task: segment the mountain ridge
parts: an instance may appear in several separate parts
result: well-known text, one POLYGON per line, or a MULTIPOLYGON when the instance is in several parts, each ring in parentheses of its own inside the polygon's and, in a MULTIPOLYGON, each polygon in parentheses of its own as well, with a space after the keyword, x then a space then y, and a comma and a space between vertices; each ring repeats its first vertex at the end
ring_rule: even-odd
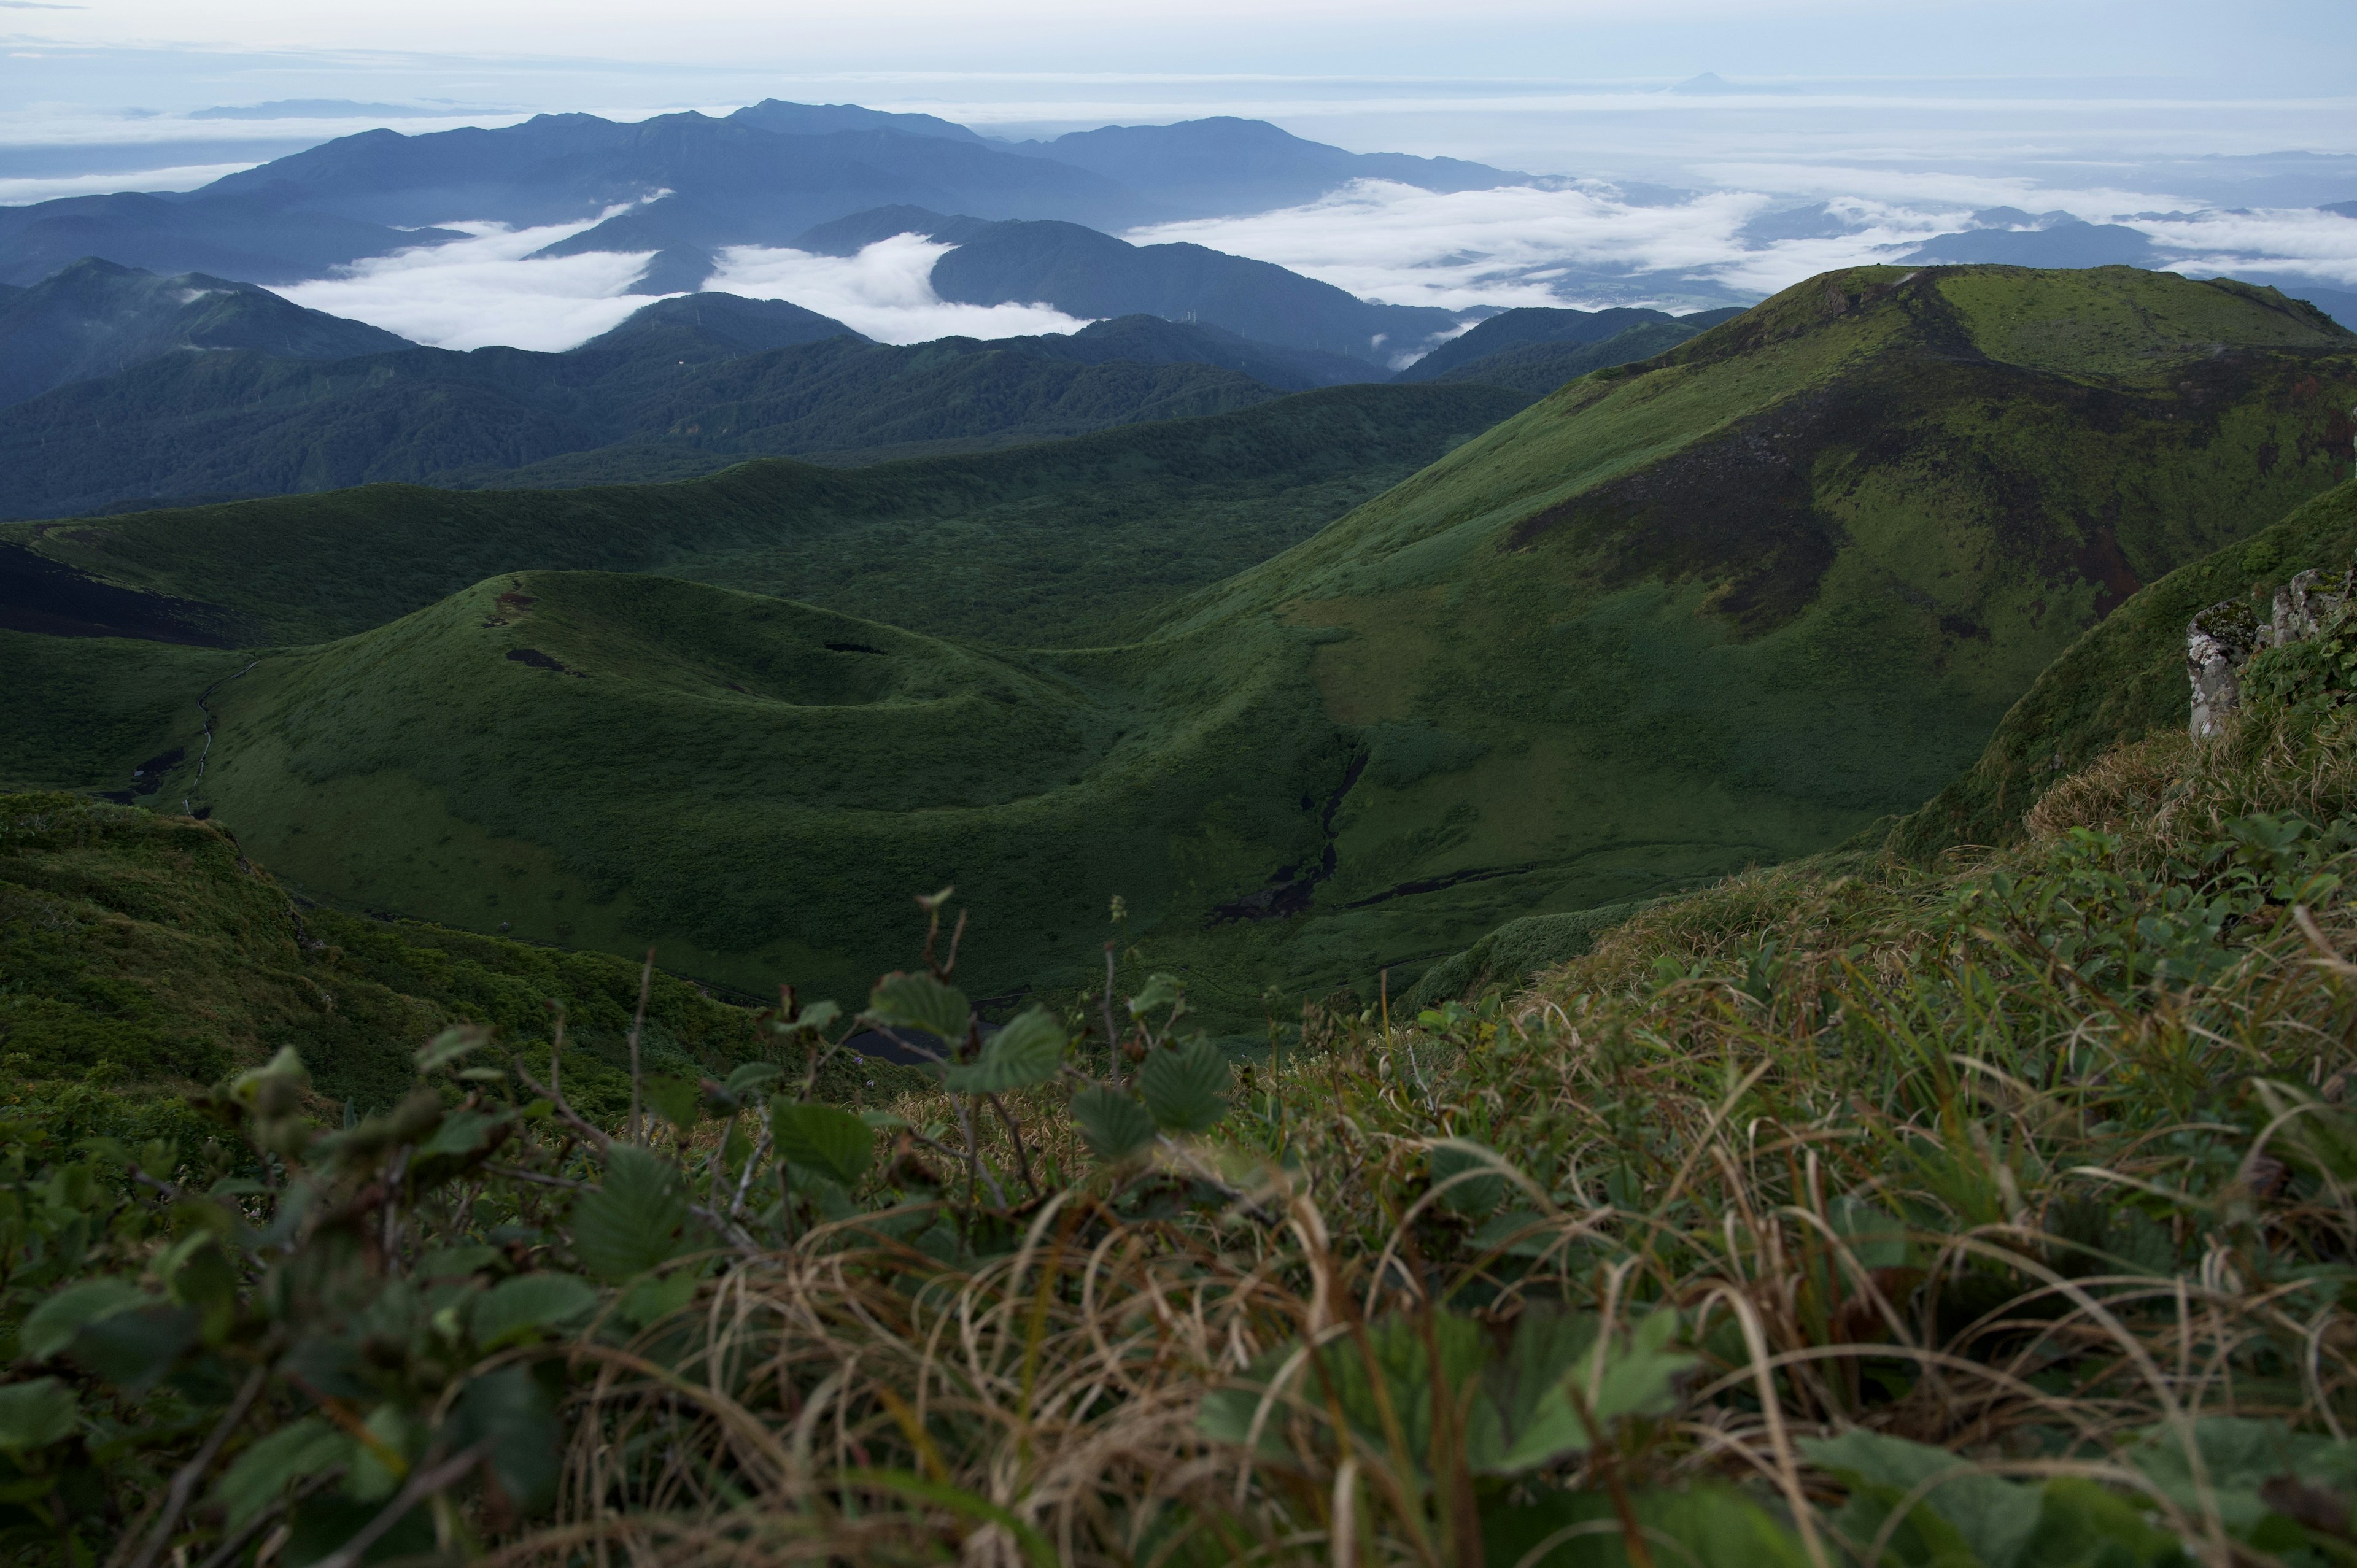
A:
MULTIPOLYGON (((831 993, 871 980, 887 933, 807 889, 942 885, 1008 912, 969 955, 978 988, 1088 984, 1055 938, 1096 929, 1110 892, 1126 898, 1133 940, 1178 974, 1214 1028, 1257 1019, 1265 988, 1315 994, 1390 967, 1395 987, 1510 919, 1611 905, 1828 846, 1927 798, 1981 751, 2002 714, 2063 647, 2147 580, 2259 530, 2334 480, 2333 411, 2357 392, 2357 338, 2274 293, 2140 272, 1882 267, 1819 276, 1655 358, 1577 379, 1281 552, 1207 585, 1146 596, 1110 645, 1038 647, 1088 596, 992 530, 894 532, 896 571, 965 573, 975 585, 887 606, 846 581, 830 611, 802 603, 809 551, 708 554, 700 588, 644 579, 639 560, 576 561, 606 571, 494 575, 339 642, 275 653, 214 696, 221 738, 205 797, 269 863, 317 894, 618 950, 655 940, 666 962, 751 991, 785 975, 831 993), (982 644, 950 629, 1001 564, 1033 596, 982 644)), ((291 604, 373 589, 317 555, 264 580, 236 540, 265 516, 394 573, 383 547, 423 548, 438 508, 484 563, 581 508, 604 508, 634 541, 714 524, 714 499, 794 472, 751 467, 685 492, 395 497, 414 521, 361 526, 375 493, 169 516, 125 532, 54 525, 32 545, 45 558, 198 599, 191 551, 291 604)), ((1448 384, 1303 393, 1321 403, 1476 392, 1448 384)), ((1109 455, 1183 427, 1088 438, 1109 455)), ((730 527, 773 529, 760 501, 730 527)))

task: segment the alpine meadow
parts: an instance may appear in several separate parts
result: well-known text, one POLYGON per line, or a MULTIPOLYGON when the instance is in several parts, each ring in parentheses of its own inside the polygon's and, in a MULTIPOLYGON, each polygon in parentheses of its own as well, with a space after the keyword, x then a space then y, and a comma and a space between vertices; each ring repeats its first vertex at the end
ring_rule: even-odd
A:
MULTIPOLYGON (((2324 201, 2128 207, 2130 162, 2044 213, 1904 191, 1899 119, 1776 199, 1452 156, 1351 152, 1234 113, 1148 125, 992 111, 984 69, 922 77, 977 95, 607 115, 303 98, 125 120, 188 169, 170 188, 120 191, 59 108, 0 231, 0 1542, 27 1568, 664 1568, 941 1563, 964 1568, 2324 1568, 2357 1563, 2357 348, 2322 256, 2357 214, 2324 201), (2168 249, 2270 225, 2233 268, 2168 249)), ((1848 88, 1702 76, 1643 108, 1750 179, 1848 88)), ((2201 178, 2357 178, 2357 156, 2185 156, 2201 178)), ((1101 70, 1022 80, 1030 94, 1143 91, 1101 70)), ((1172 68, 1156 92, 1271 91, 1172 68)), ((1961 151, 1939 191, 1998 189, 1961 151)), ((39 6, 27 39, 97 24, 39 6)))

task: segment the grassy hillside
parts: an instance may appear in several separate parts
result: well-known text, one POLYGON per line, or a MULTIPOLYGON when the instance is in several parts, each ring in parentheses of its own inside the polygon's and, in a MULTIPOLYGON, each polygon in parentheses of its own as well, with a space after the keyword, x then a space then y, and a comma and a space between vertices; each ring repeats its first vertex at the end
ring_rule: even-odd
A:
MULTIPOLYGON (((221 825, 53 793, 0 794, 0 1058, 14 1087, 58 1079, 177 1090, 202 1087, 290 1047, 300 1053, 320 1094, 366 1110, 392 1105, 410 1086, 412 1052, 454 1022, 490 1025, 505 1047, 546 1062, 558 1008, 568 1041, 563 1069, 576 1094, 609 1110, 627 1105, 627 1038, 638 1004, 640 967, 622 958, 530 947, 510 940, 297 903, 221 825)), ((763 1055, 755 1014, 661 973, 651 987, 640 1050, 649 1071, 694 1077, 763 1055)), ((862 1069, 886 1092, 909 1088, 906 1071, 881 1063, 862 1069)), ((830 1079, 839 1098, 858 1098, 867 1084, 845 1067, 830 1079)))
POLYGON ((2004 717, 1979 758, 1938 795, 1895 827, 1890 843, 1901 854, 1923 857, 1959 843, 1996 844, 2018 833, 2022 815, 2056 782, 2104 751, 2158 731, 2182 729, 2190 721, 2190 690, 2185 666, 2185 628, 2196 612, 2226 599, 2248 602, 2264 620, 2274 590, 2299 572, 2314 567, 2334 580, 2357 560, 2357 481, 2322 495, 2250 539, 2177 569, 2152 585, 2054 660, 2004 717))
MULTIPOLYGON (((393 1115, 339 1119, 292 1051, 188 1108, 57 1081, 0 1084, 0 1173, 16 1220, 0 1238, 0 1408, 19 1476, 0 1516, 26 1568, 71 1568, 148 1549, 182 1560, 430 1555, 440 1526, 501 1562, 552 1563, 652 1547, 667 1563, 808 1561, 1301 1568, 1377 1560, 1451 1568, 2326 1568, 2357 1547, 2357 1245, 2347 950, 2357 944, 2357 700, 2345 668, 2284 650, 2240 723, 2203 743, 2169 734, 2103 756, 2040 803, 2017 845, 1932 868, 1854 852, 1738 876, 1647 908, 1527 993, 1408 1015, 1311 1007, 1239 1072, 1151 985, 1130 1010, 1036 1017, 948 1081, 857 1116, 753 1072, 705 1097, 660 1095, 654 1126, 478 1065, 426 1058, 393 1115)), ((968 1008, 942 969, 877 988, 878 1010, 954 1020, 968 1008)), ((156 822, 138 834, 227 862, 199 824, 156 822)))
POLYGON ((2357 371, 2357 338, 2274 294, 2123 269, 2060 273, 1866 269, 1814 280, 1653 360, 1577 381, 1291 549, 1186 598, 1128 646, 1042 649, 1089 587, 1027 566, 1030 600, 989 650, 944 639, 990 583, 910 566, 931 597, 838 589, 862 618, 675 581, 518 569, 528 540, 608 552, 576 564, 638 570, 694 530, 703 582, 802 595, 745 541, 754 514, 715 505, 773 480, 752 467, 698 487, 531 499, 362 491, 330 501, 51 532, 41 549, 179 596, 226 602, 266 518, 284 524, 287 548, 243 586, 242 614, 317 595, 346 626, 449 572, 507 556, 514 564, 402 619, 319 648, 274 653, 216 694, 221 733, 203 796, 265 862, 319 896, 617 951, 659 938, 670 966, 753 988, 782 975, 851 995, 899 952, 877 901, 950 882, 999 916, 968 957, 980 993, 1082 983, 1112 895, 1127 901, 1124 940, 1193 980, 1207 1015, 1231 1028, 1258 1020, 1263 993, 1397 986, 1506 921, 1624 902, 1824 847, 1927 799, 1968 764, 2040 669, 2141 584, 2262 529, 2330 485, 2357 371), (379 494, 418 525, 383 529, 379 494))
POLYGON ((790 462, 752 462, 694 483, 488 495, 380 485, 315 498, 262 500, 81 523, 0 526, 0 542, 17 540, 48 560, 132 587, 212 607, 186 611, 223 640, 249 645, 310 642, 360 631, 431 604, 498 571, 546 567, 668 573, 795 597, 931 631, 1015 642, 1064 642, 1103 637, 1125 618, 1266 559, 1531 401, 1500 388, 1352 386, 1306 393, 1234 413, 1135 427, 1002 453, 834 471, 790 462))

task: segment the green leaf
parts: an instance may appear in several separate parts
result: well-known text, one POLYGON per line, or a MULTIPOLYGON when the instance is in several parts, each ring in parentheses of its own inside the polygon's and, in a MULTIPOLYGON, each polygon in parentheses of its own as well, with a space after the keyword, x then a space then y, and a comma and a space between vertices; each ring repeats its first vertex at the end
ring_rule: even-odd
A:
MULTIPOLYGON (((1721 1485, 1707 1484, 1682 1489, 1638 1492, 1631 1498, 1639 1526, 1651 1541, 1656 1563, 1684 1568, 1808 1568, 1812 1558, 1792 1530, 1740 1491, 1721 1485)), ((1480 1508, 1481 1532, 1492 1563, 1532 1563, 1541 1568, 1592 1568, 1627 1563, 1613 1502, 1604 1491, 1541 1491, 1523 1501, 1507 1501, 1513 1494, 1501 1494, 1480 1508), (1539 1557, 1549 1540, 1558 1543, 1539 1557)), ((1897 1568, 1900 1559, 1887 1552, 1882 1562, 1897 1568)))
POLYGON ((1182 1001, 1183 983, 1172 975, 1158 972, 1149 976, 1146 984, 1137 994, 1128 999, 1127 1007, 1134 1017, 1157 1007, 1175 1006, 1182 1001))
POLYGON ((0 1385, 0 1450, 15 1456, 61 1440, 74 1433, 80 1413, 77 1394, 56 1378, 48 1377, 27 1382, 0 1385))
POLYGON ((417 1147, 419 1155, 446 1155, 458 1156, 471 1155, 482 1147, 497 1127, 506 1119, 502 1116, 462 1109, 451 1112, 444 1119, 431 1139, 417 1147))
POLYGON ((465 1447, 483 1439, 490 1439, 489 1462, 502 1491, 520 1510, 529 1515, 554 1503, 558 1485, 563 1429, 546 1389, 525 1366, 510 1366, 469 1380, 457 1405, 450 1445, 465 1447))
POLYGON ((229 1530, 237 1530, 284 1494, 294 1483, 350 1460, 353 1440, 320 1417, 307 1416, 256 1441, 235 1459, 215 1486, 212 1498, 225 1509, 229 1530))
POLYGON ((418 1279, 429 1282, 463 1279, 495 1264, 504 1255, 499 1249, 485 1245, 462 1245, 437 1249, 427 1252, 422 1258, 417 1272, 418 1279))
POLYGON ((2317 1473, 2320 1464, 2329 1467, 2338 1447, 2319 1435, 2293 1433, 2283 1421, 2210 1415, 2191 1423, 2192 1443, 2201 1458, 2199 1476, 2186 1450, 2182 1430, 2164 1424, 2149 1429, 2124 1456, 2182 1508, 2197 1513, 2213 1506, 2229 1532, 2246 1541, 2273 1510, 2261 1494, 2266 1483, 2279 1477, 2317 1473))
POLYGON ((1152 1140, 1157 1129, 1153 1115, 1135 1099, 1105 1087, 1090 1087, 1075 1095, 1071 1107, 1083 1140, 1097 1157, 1111 1164, 1130 1158, 1152 1140))
POLYGON ((972 1011, 963 993, 926 973, 909 974, 896 972, 882 978, 872 992, 866 1017, 888 1026, 921 1030, 952 1043, 965 1036, 972 1011))
POLYGON ((1662 1308, 1640 1322, 1624 1342, 1609 1353, 1586 1393, 1591 1413, 1599 1423, 1629 1417, 1666 1414, 1677 1403, 1674 1380, 1698 1364, 1698 1357, 1667 1349, 1676 1334, 1679 1319, 1674 1308, 1662 1308))
POLYGON ((504 1281, 476 1299, 472 1313, 472 1331, 479 1345, 487 1349, 530 1337, 533 1333, 576 1319, 595 1307, 598 1294, 591 1284, 572 1274, 551 1272, 525 1274, 504 1281))
POLYGON ((780 1100, 772 1101, 770 1129, 780 1156, 850 1187, 866 1174, 873 1156, 874 1133, 858 1116, 836 1107, 780 1100))
POLYGON ((637 1281, 621 1294, 618 1310, 635 1326, 645 1327, 683 1309, 694 1298, 699 1283, 695 1273, 681 1268, 665 1276, 649 1276, 637 1281))
POLYGON ((1559 1237, 1560 1227, 1537 1211, 1514 1208, 1494 1216, 1484 1222, 1472 1239, 1471 1244, 1477 1251, 1499 1251, 1510 1255, 1535 1257, 1543 1255, 1559 1237))
POLYGON ((800 1030, 822 1030, 831 1026, 840 1015, 842 1009, 832 1000, 822 1000, 812 1003, 803 1008, 788 1027, 800 1030))
POLYGON ((782 1071, 776 1064, 757 1061, 741 1064, 733 1070, 725 1081, 724 1087, 730 1095, 742 1096, 780 1077, 782 1071))
POLYGON ((1916 1530, 1923 1544, 1936 1552, 1947 1544, 1942 1538, 1953 1532, 1956 1545, 1988 1568, 2013 1568, 2040 1518, 2036 1488, 2027 1484, 1971 1471, 1971 1462, 1943 1449, 1878 1434, 1852 1430, 1831 1439, 1804 1439, 1798 1445, 1809 1462, 1835 1476, 1852 1489, 1856 1516, 1869 1540, 1900 1500, 1934 1477, 1955 1473, 1921 1497, 1916 1510, 1938 1516, 1936 1524, 1910 1514, 1906 1525, 1916 1530))
POLYGON ((618 1283, 654 1268, 684 1249, 681 1232, 689 1218, 689 1206, 670 1166, 645 1150, 617 1144, 609 1155, 602 1187, 582 1197, 574 1208, 574 1250, 595 1277, 618 1283))
POLYGON ((86 1280, 65 1287, 48 1297, 27 1316, 17 1334, 21 1353, 36 1360, 45 1359, 66 1348, 84 1326, 122 1312, 154 1303, 156 1299, 125 1280, 109 1277, 86 1280))
POLYGON ((1472 1140, 1456 1139, 1436 1144, 1429 1152, 1431 1176, 1442 1206, 1456 1213, 1476 1218, 1492 1214, 1505 1199, 1508 1183, 1499 1173, 1500 1156, 1485 1146, 1472 1140))
POLYGON ((1587 1451, 1592 1444, 1591 1434, 1568 1397, 1567 1389, 1593 1348, 1599 1322, 1594 1314, 1572 1314, 1533 1305, 1520 1314, 1510 1349, 1483 1370, 1482 1395, 1467 1412, 1466 1452, 1469 1466, 1477 1474, 1512 1477, 1541 1468, 1566 1455, 1587 1451))
POLYGON ((1224 1053, 1200 1032, 1182 1046, 1160 1047, 1148 1054, 1139 1071, 1138 1081, 1145 1103, 1158 1126, 1168 1131, 1200 1133, 1217 1123, 1226 1113, 1232 1070, 1224 1053))
POLYGON ((683 1132, 692 1131, 699 1120, 702 1103, 701 1087, 698 1081, 668 1076, 647 1079, 644 1084, 646 1101, 653 1111, 683 1132))
POLYGON ((458 1025, 445 1030, 415 1052, 414 1058, 417 1073, 422 1077, 461 1059, 489 1043, 491 1032, 481 1025, 458 1025))
POLYGON ((985 1041, 980 1058, 973 1063, 951 1065, 944 1073, 943 1086, 953 1092, 995 1093, 1034 1085, 1052 1078, 1062 1064, 1069 1042, 1063 1029, 1043 1008, 1034 1007, 1017 1016, 985 1041))
POLYGON ((2109 1568, 2187 1568, 2190 1562, 2177 1537, 2155 1526, 2131 1503, 2091 1481, 2077 1477, 2056 1477, 2042 1486, 2035 1525, 2009 1568, 2085 1568, 2095 1563, 2109 1568))
POLYGON ((182 1353, 198 1341, 203 1316, 190 1308, 158 1302, 107 1316, 83 1326, 71 1344, 71 1359, 87 1370, 136 1396, 142 1394, 173 1368, 182 1353))

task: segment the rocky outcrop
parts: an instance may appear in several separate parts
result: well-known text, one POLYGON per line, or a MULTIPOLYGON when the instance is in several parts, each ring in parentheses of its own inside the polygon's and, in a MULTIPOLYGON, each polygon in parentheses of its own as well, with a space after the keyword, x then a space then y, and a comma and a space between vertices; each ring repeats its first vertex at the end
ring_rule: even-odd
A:
POLYGON ((2279 647, 2311 638, 2328 616, 2357 596, 2357 566, 2353 566, 2327 589, 2320 587, 2324 574, 2313 569, 2298 574, 2275 595, 2270 620, 2261 624, 2249 606, 2240 600, 2224 600, 2198 613, 2187 626, 2187 670, 2191 691, 2190 732, 2198 737, 2213 734, 2222 715, 2239 707, 2241 669, 2254 654, 2266 648, 2279 647))

